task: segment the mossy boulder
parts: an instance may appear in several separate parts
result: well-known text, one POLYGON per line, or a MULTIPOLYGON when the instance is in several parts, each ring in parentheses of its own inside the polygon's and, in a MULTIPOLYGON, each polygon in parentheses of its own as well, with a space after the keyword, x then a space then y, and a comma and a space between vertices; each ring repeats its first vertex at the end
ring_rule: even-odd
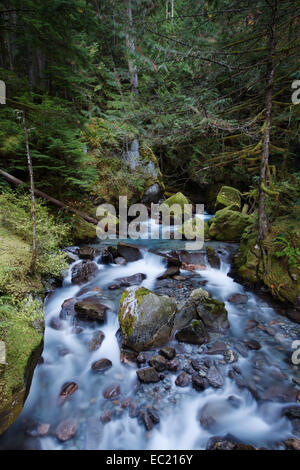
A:
POLYGON ((241 199, 240 192, 236 189, 232 187, 228 186, 222 186, 217 196, 216 203, 216 209, 220 209, 224 208, 229 207, 233 210, 239 211, 241 208, 241 199))
POLYGON ((93 241, 97 238, 96 229, 96 225, 87 222, 81 218, 77 216, 76 221, 73 225, 71 232, 72 238, 75 243, 77 242, 80 243, 84 242, 93 241))
POLYGON ((228 315, 224 303, 210 297, 209 293, 205 290, 200 288, 193 291, 187 301, 180 304, 174 319, 173 329, 173 333, 184 328, 189 326, 194 321, 200 319, 207 331, 223 331, 229 328, 228 315))
POLYGON ((29 391, 35 367, 43 349, 43 328, 44 330, 42 302, 39 309, 34 312, 25 309, 13 308, 8 305, 6 311, 0 319, 1 326, 0 331, 0 338, 5 346, 5 354, 6 364, 0 364, 0 435, 15 421, 21 412, 29 391))
POLYGON ((180 219, 180 218, 183 214, 187 212, 185 206, 185 205, 190 204, 190 203, 187 197, 185 196, 180 192, 178 192, 167 199, 161 204, 160 209, 163 211, 172 208, 171 218, 180 219))
POLYGON ((216 212, 215 216, 211 220, 209 231, 209 237, 221 241, 239 241, 246 227, 251 224, 252 218, 245 214, 232 210, 229 208, 225 208, 216 212))
POLYGON ((202 239, 208 238, 209 227, 206 221, 203 224, 203 230, 197 223, 197 219, 196 217, 188 220, 181 225, 177 230, 183 237, 189 240, 193 239, 193 237, 197 236, 197 238, 204 238, 202 239), (203 232, 204 229, 204 234, 203 232))
POLYGON ((126 289, 123 293, 120 301, 119 322, 122 333, 122 346, 127 347, 138 352, 162 346, 168 342, 171 333, 174 315, 177 307, 175 299, 171 297, 157 295, 143 287, 133 286, 126 289))
MULTIPOLYGON (((298 310, 300 307, 300 270, 299 255, 297 256, 297 249, 300 250, 300 210, 298 206, 290 215, 279 217, 271 224, 270 229, 263 244, 263 257, 261 257, 261 252, 257 242, 257 231, 254 225, 248 228, 244 233, 242 237, 239 251, 234 260, 235 265, 239 275, 251 283, 262 282, 268 287, 271 294, 276 298, 282 301, 290 301, 298 310)), ((300 313, 293 318, 300 322, 300 313)))

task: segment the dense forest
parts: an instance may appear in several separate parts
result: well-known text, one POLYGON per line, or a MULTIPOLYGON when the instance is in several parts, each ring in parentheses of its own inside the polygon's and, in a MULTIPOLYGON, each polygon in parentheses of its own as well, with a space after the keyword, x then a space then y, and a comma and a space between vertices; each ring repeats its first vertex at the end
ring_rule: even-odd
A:
MULTIPOLYGON (((231 277, 251 292, 259 292, 269 304, 281 311, 275 318, 284 318, 296 328, 300 321, 300 145, 299 137, 300 115, 300 3, 296 0, 0 0, 0 83, 5 84, 5 102, 0 107, 0 435, 12 424, 20 413, 28 393, 34 368, 41 355, 44 332, 43 303, 46 295, 60 287, 71 262, 74 280, 78 258, 86 262, 79 284, 90 281, 96 250, 100 250, 104 264, 138 262, 139 257, 111 247, 102 248, 96 238, 97 207, 105 202, 117 206, 120 196, 126 196, 129 204, 144 202, 149 208, 152 202, 204 204, 209 218, 205 219, 204 229, 206 258, 182 258, 177 247, 172 249, 164 279, 184 284, 186 272, 195 273, 205 264, 215 269, 221 267, 218 252, 229 250, 231 277), (1 343, 6 347, 6 359, 1 362, 1 343), (75 252, 64 248, 76 244, 75 252)), ((142 349, 134 342, 131 324, 122 321, 119 312, 119 325, 122 332, 121 363, 127 349, 141 354, 157 345, 145 340, 142 349)), ((189 327, 178 320, 176 339, 182 343, 207 344, 209 334, 182 331, 189 327), (183 339, 197 335, 197 342, 183 339)), ((275 445, 295 448, 296 434, 280 439, 273 429, 275 445)), ((177 298, 165 285, 156 287, 157 293, 192 302, 187 280, 186 296, 177 298)), ((217 304, 206 306, 207 310, 227 308, 227 301, 213 290, 217 304)), ((146 428, 157 421, 154 410, 141 415, 146 428)), ((193 226, 194 220, 184 223, 180 229, 184 237, 193 226)), ((122 289, 120 312, 125 316, 128 305, 122 289)), ((62 397, 73 395, 78 383, 75 388, 62 387, 62 397)), ((193 389, 204 389, 192 375, 193 389)), ((198 310, 198 315, 208 331, 213 327, 203 319, 198 310)), ((165 350, 159 357, 174 361, 165 350)), ((166 249, 159 247, 159 256, 164 260, 166 249)), ((256 322, 262 332, 261 320, 250 318, 249 322, 256 322)), ((56 432, 56 437, 67 434, 64 428, 56 432)), ((291 402, 279 394, 278 402, 291 402)), ((52 329, 61 330, 57 319, 52 329)), ((209 300, 201 296, 202 308, 209 300)), ((256 350, 255 335, 250 350, 256 350)), ((77 427, 68 426, 75 436, 77 427)), ((299 409, 293 417, 300 421, 299 409)), ((126 280, 118 286, 131 286, 126 280)), ((260 443, 249 440, 257 448, 260 443)), ((70 440, 58 437, 61 442, 70 440)))

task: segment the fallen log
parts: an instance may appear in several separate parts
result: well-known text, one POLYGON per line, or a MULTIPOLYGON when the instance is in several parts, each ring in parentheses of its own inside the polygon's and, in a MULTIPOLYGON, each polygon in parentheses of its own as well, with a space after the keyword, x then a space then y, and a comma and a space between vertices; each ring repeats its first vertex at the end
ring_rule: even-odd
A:
MULTIPOLYGON (((97 225, 99 221, 90 216, 85 214, 70 206, 56 199, 41 191, 35 188, 34 192, 36 195, 42 197, 42 198, 47 200, 57 206, 61 208, 63 208, 77 215, 86 221, 94 225, 97 225)), ((23 181, 19 179, 0 169, 0 174, 10 182, 16 185, 22 185, 20 184, 27 185, 23 181)))

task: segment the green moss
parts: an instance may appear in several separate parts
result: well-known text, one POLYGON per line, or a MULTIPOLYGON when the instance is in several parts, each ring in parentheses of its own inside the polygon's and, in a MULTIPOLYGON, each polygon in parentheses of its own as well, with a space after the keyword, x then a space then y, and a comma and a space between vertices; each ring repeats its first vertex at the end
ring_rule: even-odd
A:
POLYGON ((241 208, 241 199, 240 192, 236 189, 232 187, 226 186, 222 186, 217 196, 216 204, 216 208, 219 209, 226 207, 230 207, 232 209, 230 210, 235 210, 239 211, 241 208))
POLYGON ((43 302, 30 299, 25 301, 14 301, 10 304, 6 303, 2 300, 0 304, 0 339, 5 342, 6 348, 6 365, 0 375, 0 434, 10 425, 13 423, 21 411, 31 383, 32 376, 36 362, 42 351, 43 339, 43 302))
POLYGON ((228 208, 224 208, 224 209, 217 211, 215 215, 211 220, 211 223, 209 229, 209 235, 210 237, 220 241, 239 241, 241 238, 243 233, 247 226, 251 225, 252 218, 245 214, 232 210, 228 208))
POLYGON ((142 304, 144 296, 149 294, 152 292, 147 289, 143 287, 141 287, 136 291, 135 296, 136 299, 137 301, 139 307, 142 304))
MULTIPOLYGON (((190 239, 195 236, 195 231, 197 222, 197 218, 192 218, 183 223, 181 227, 178 228, 178 232, 184 236, 185 238, 190 239)), ((196 235, 198 237, 202 237, 206 238, 208 237, 209 227, 207 223, 208 222, 204 222, 204 233, 203 235, 203 230, 199 229, 197 230, 196 235)))

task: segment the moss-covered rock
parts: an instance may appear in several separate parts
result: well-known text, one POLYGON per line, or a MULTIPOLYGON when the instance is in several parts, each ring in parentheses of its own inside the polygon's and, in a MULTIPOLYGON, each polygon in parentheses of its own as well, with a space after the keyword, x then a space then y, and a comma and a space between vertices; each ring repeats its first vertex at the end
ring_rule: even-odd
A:
POLYGON ((229 207, 233 210, 239 211, 241 208, 241 199, 240 192, 236 189, 232 187, 228 186, 222 186, 217 196, 216 203, 216 210, 224 208, 229 207))
POLYGON ((72 235, 72 239, 73 239, 75 243, 79 243, 93 241, 97 238, 96 229, 96 225, 87 222, 81 218, 77 217, 76 221, 73 225, 71 233, 72 235))
POLYGON ((300 307, 300 264, 299 260, 300 246, 300 211, 298 206, 290 215, 277 218, 271 226, 269 231, 263 244, 263 257, 257 243, 257 231, 254 225, 245 230, 241 240, 240 249, 234 261, 239 275, 252 283, 262 282, 268 287, 271 294, 275 297, 282 301, 289 301, 298 308, 300 307))
POLYGON ((226 308, 224 303, 215 299, 210 297, 207 291, 200 288, 193 291, 190 296, 196 306, 196 310, 198 315, 209 332, 210 331, 222 331, 229 328, 228 315, 226 308))
POLYGON ((123 347, 128 347, 138 352, 141 351, 164 345, 169 339, 172 328, 172 321, 176 308, 176 303, 175 299, 167 296, 160 296, 153 293, 144 287, 133 286, 126 289, 123 293, 120 301, 119 322, 122 333, 122 342, 123 347))
POLYGON ((183 220, 179 218, 181 218, 183 214, 187 212, 185 206, 185 205, 189 204, 189 199, 180 192, 178 192, 167 199, 161 204, 160 208, 162 212, 168 210, 172 208, 171 218, 173 217, 176 219, 183 220))
POLYGON ((221 241, 239 241, 246 227, 250 225, 252 218, 245 214, 232 210, 229 208, 225 208, 216 212, 215 216, 211 220, 209 231, 209 237, 221 241))
POLYGON ((29 391, 34 370, 43 348, 43 306, 41 301, 38 305, 35 301, 14 305, 16 306, 4 305, 0 306, 0 338, 5 344, 6 365, 0 365, 0 434, 4 432, 16 419, 22 410, 25 401, 29 391))

